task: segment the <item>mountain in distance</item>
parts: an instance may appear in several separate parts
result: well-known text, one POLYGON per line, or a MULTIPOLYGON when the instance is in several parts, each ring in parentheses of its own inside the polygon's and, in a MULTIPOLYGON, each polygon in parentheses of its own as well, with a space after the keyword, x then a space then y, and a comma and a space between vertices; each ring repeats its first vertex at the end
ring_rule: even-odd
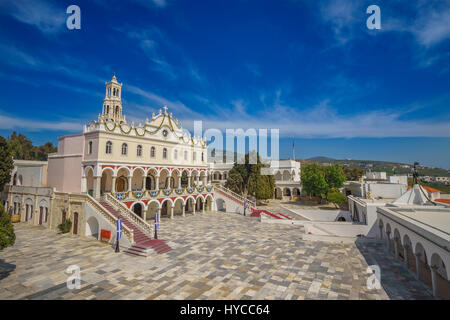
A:
POLYGON ((318 162, 332 162, 336 161, 336 159, 328 157, 322 156, 318 156, 314 157, 306 159, 307 161, 318 162))
MULTIPOLYGON (((412 173, 413 164, 401 163, 397 162, 385 161, 365 160, 361 160, 345 159, 340 160, 324 156, 317 156, 312 158, 304 159, 295 159, 303 164, 313 163, 330 164, 340 164, 347 167, 352 168, 357 167, 363 169, 367 171, 370 170, 376 172, 385 172, 389 175, 400 174, 408 174, 412 173)), ((418 168, 419 175, 426 176, 450 176, 450 171, 445 169, 437 168, 432 168, 420 165, 416 167, 418 168)))

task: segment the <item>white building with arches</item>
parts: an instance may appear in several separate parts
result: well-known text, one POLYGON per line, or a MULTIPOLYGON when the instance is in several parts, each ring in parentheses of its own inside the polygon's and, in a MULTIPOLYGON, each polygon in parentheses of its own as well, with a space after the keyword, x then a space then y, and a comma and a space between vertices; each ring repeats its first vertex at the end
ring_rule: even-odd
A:
POLYGON ((200 137, 192 137, 184 131, 180 124, 165 107, 158 114, 153 113, 150 119, 143 116, 143 123, 128 123, 122 112, 122 84, 113 76, 112 80, 106 83, 106 91, 101 113, 96 120, 83 127, 83 133, 61 137, 58 141, 58 153, 49 155, 49 185, 62 192, 86 193, 98 200, 107 193, 124 204, 145 221, 151 219, 158 210, 164 216, 182 215, 197 210, 211 209, 214 205, 212 188, 208 185, 211 179, 208 168, 206 140, 200 137))
MULTIPOLYGON (((267 162, 269 166, 271 174, 273 174, 275 182, 274 197, 277 199, 284 199, 286 200, 293 199, 301 194, 302 189, 301 182, 301 166, 300 162, 292 160, 268 160, 267 162)), ((232 163, 209 163, 209 169, 211 173, 211 178, 213 183, 218 183, 223 184, 226 182, 228 175, 234 164, 232 163)))

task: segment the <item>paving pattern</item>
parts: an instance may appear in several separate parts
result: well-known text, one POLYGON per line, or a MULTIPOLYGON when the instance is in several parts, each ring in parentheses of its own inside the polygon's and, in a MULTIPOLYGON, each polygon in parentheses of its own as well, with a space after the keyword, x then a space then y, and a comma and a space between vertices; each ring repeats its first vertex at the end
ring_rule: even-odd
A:
POLYGON ((0 299, 431 299, 430 292, 397 262, 387 255, 381 244, 348 244, 301 241, 302 228, 297 226, 264 224, 253 218, 225 213, 209 212, 162 221, 159 237, 167 240, 173 250, 164 254, 155 254, 146 258, 130 256, 124 253, 114 253, 111 246, 91 239, 68 235, 61 235, 45 228, 20 224, 15 224, 17 239, 15 245, 0 252, 0 299), (382 289, 368 289, 366 283, 368 276, 365 269, 372 264, 380 264, 382 289), (66 285, 68 275, 64 272, 69 265, 78 265, 81 270, 81 288, 69 290, 66 285))

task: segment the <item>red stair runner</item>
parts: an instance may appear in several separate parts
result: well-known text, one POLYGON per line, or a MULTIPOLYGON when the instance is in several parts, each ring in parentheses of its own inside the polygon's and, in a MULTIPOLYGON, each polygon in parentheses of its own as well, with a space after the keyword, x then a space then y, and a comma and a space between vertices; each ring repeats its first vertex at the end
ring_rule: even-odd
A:
POLYGON ((280 215, 285 218, 289 220, 291 220, 293 219, 281 213, 278 213, 278 215, 280 215))
MULTIPOLYGON (((156 239, 152 239, 141 231, 131 222, 123 215, 121 217, 122 221, 129 229, 133 230, 135 244, 125 252, 138 255, 142 255, 148 248, 152 248, 156 252, 159 254, 165 253, 173 249, 170 246, 166 244, 164 240, 156 239)), ((117 212, 111 205, 104 201, 100 201, 101 205, 117 218, 118 214, 117 212)))
POLYGON ((273 213, 269 211, 265 210, 256 210, 252 208, 252 212, 251 217, 260 217, 261 212, 262 212, 276 219, 286 219, 291 220, 293 219, 285 215, 280 213, 276 214, 273 213))

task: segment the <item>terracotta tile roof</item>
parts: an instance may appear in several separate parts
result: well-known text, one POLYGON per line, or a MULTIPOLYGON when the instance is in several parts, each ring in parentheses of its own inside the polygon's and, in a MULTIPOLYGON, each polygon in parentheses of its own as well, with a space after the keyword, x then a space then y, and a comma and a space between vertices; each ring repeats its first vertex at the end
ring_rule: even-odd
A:
POLYGON ((450 204, 450 199, 436 199, 435 201, 444 203, 449 204, 450 204))
MULTIPOLYGON (((437 192, 441 192, 441 190, 436 189, 426 186, 422 186, 425 190, 432 193, 437 192)), ((410 186, 409 185, 407 189, 409 190, 412 187, 410 186)))

